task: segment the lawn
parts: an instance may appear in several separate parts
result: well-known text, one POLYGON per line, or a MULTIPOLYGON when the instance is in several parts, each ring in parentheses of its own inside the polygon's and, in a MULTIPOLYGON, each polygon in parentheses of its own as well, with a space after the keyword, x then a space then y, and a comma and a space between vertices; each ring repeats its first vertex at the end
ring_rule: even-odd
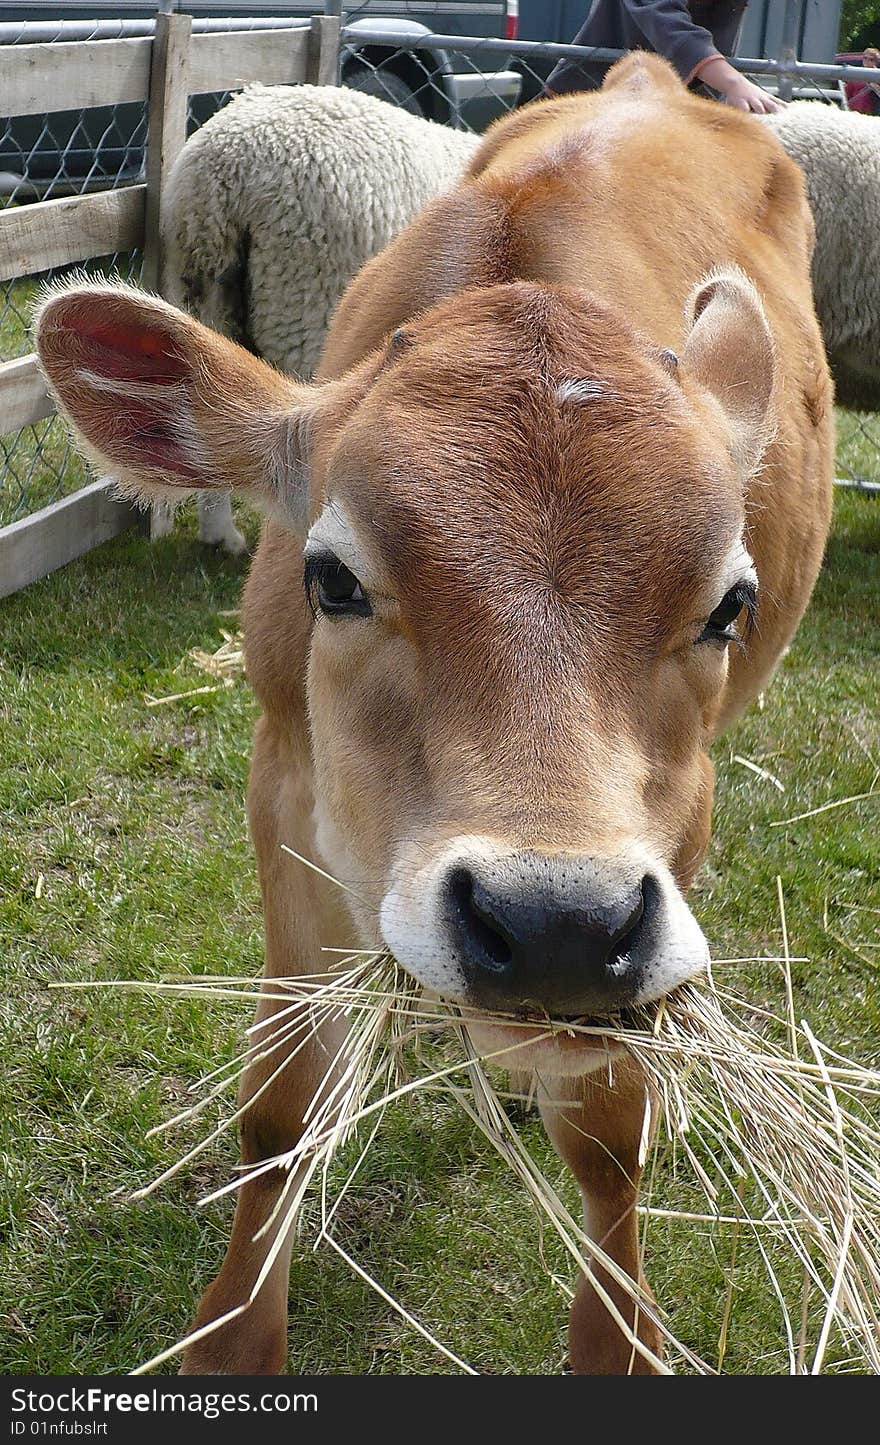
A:
MULTIPOLYGON (((191 1082, 236 1050, 248 1013, 234 1004, 146 995, 49 990, 49 982, 213 973, 255 974, 262 964, 258 888, 245 826, 244 796, 254 704, 244 683, 153 709, 145 701, 209 683, 187 655, 192 647, 217 648, 239 598, 244 566, 198 548, 191 525, 154 547, 131 533, 3 604, 0 616, 0 711, 5 765, 0 776, 0 929, 6 978, 0 1027, 5 1070, 0 1118, 0 1372, 105 1373, 128 1370, 178 1338, 226 1246, 230 1201, 196 1209, 200 1196, 229 1179, 236 1155, 231 1136, 151 1198, 134 1205, 127 1196, 164 1168, 196 1133, 146 1139, 147 1131, 178 1109, 191 1082)), ((880 834, 876 795, 782 829, 770 822, 875 789, 880 768, 878 689, 880 638, 880 503, 846 492, 837 496, 834 532, 813 607, 766 700, 717 746, 718 790, 715 838, 695 903, 718 957, 776 955, 782 945, 775 878, 782 878, 793 953, 810 958, 795 968, 796 1005, 826 1042, 864 1061, 880 1062, 880 834), (780 779, 784 793, 736 759, 746 758, 780 779)), ((340 1241, 451 1348, 484 1372, 558 1373, 564 1354, 565 1300, 547 1272, 570 1278, 569 1264, 545 1238, 518 1187, 452 1103, 427 1098, 394 1108, 338 1223, 340 1241)), ((453 1369, 329 1252, 311 1253, 307 1227, 292 1276, 291 1368, 300 1373, 420 1373, 453 1369)), ((729 1235, 712 1225, 657 1222, 651 1228, 649 1275, 678 1335, 710 1361, 716 1360, 729 1235)), ((740 1243, 725 1369, 756 1374, 787 1369, 780 1317, 755 1254, 740 1243)), ((726 977, 752 999, 780 1001, 779 967, 765 963, 729 968, 726 977)), ((666 1169, 657 1202, 700 1211, 705 1203, 676 1171, 666 1169)), ((524 1125, 532 1149, 574 1202, 536 1121, 524 1125)))

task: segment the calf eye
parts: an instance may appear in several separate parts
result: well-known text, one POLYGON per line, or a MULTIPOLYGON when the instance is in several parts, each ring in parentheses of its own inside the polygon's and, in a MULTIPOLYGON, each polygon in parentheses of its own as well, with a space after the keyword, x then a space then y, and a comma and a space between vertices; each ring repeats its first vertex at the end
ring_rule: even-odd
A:
POLYGON ((726 646, 730 642, 742 643, 754 624, 757 602, 756 588, 751 581, 741 581, 729 590, 707 620, 703 630, 697 639, 698 643, 712 642, 726 646), (747 615, 744 633, 739 632, 735 623, 745 608, 747 615))
POLYGON ((336 557, 331 554, 306 556, 304 578, 305 589, 311 607, 328 616, 336 617, 349 614, 365 617, 372 615, 372 610, 369 600, 356 576, 336 557))

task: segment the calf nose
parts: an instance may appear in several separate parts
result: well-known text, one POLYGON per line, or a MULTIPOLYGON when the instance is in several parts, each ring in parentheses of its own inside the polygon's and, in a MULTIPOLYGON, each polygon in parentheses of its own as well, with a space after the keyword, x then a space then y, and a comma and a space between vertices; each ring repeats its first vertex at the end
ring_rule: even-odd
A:
POLYGON ((483 864, 472 859, 450 869, 447 880, 448 922, 472 1002, 480 1007, 504 1010, 528 1009, 566 1016, 612 1012, 633 1002, 638 992, 642 969, 631 954, 657 907, 657 886, 649 875, 640 880, 621 877, 619 870, 603 860, 559 858, 520 853, 483 864))

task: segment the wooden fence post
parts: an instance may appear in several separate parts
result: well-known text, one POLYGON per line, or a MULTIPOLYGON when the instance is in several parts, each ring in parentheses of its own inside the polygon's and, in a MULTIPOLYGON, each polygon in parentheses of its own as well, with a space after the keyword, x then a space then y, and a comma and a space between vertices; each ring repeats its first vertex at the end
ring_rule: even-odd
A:
MULTIPOLYGON (((146 191, 142 285, 162 295, 167 293, 167 277, 162 241, 162 209, 169 173, 185 142, 188 116, 190 43, 192 30, 192 16, 159 11, 156 18, 151 58, 146 165, 146 191)), ((150 509, 149 535, 152 540, 168 535, 173 527, 173 514, 169 508, 160 504, 150 509)))
POLYGON ((339 85, 340 19, 338 15, 314 15, 310 22, 309 43, 306 80, 309 85, 339 85))
POLYGON ((164 261, 161 243, 161 217, 163 197, 170 170, 186 140, 190 46, 192 19, 189 15, 160 13, 156 17, 151 61, 146 168, 147 194, 146 198, 143 284, 150 289, 165 293, 164 261))

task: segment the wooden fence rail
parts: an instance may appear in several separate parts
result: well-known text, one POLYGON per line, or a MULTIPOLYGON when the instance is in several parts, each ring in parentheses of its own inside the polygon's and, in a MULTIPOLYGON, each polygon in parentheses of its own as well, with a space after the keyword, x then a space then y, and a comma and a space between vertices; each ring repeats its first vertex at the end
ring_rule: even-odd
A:
POLYGON ((37 274, 52 268, 129 250, 143 244, 146 186, 133 185, 115 190, 45 201, 18 207, 10 206, 0 213, 0 281, 37 274))
POLYGON ((316 28, 304 25, 266 30, 192 33, 190 16, 157 15, 155 37, 0 46, 0 92, 4 115, 26 116, 58 109, 59 97, 63 97, 64 109, 83 109, 148 100, 154 43, 167 33, 189 31, 190 94, 236 89, 255 80, 269 85, 305 82, 311 52, 316 54, 339 27, 333 17, 314 17, 321 22, 316 28))
MULTIPOLYGON (((5 114, 16 117, 52 112, 62 97, 65 111, 141 101, 148 105, 146 184, 0 209, 0 282, 23 278, 54 268, 137 249, 144 249, 143 284, 161 292, 166 289, 161 242, 162 202, 168 174, 185 140, 189 95, 234 90, 257 80, 266 84, 336 84, 340 25, 337 16, 316 15, 306 27, 193 34, 190 16, 158 14, 153 38, 0 46, 0 103, 5 114)), ((0 597, 8 595, 72 560, 137 522, 135 509, 110 497, 111 482, 98 482, 0 530, 0 597)), ((12 433, 55 412, 33 354, 0 364, 0 434, 12 433)))

